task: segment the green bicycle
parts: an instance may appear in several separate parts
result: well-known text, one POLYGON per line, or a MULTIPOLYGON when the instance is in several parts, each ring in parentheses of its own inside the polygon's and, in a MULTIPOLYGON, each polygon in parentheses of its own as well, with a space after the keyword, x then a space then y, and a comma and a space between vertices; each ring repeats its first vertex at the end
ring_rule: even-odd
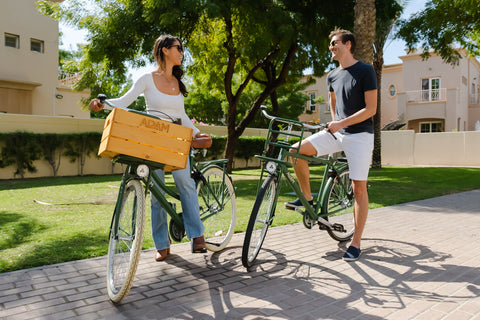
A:
POLYGON ((335 159, 330 155, 325 158, 320 158, 305 156, 298 153, 298 149, 291 151, 292 147, 288 139, 295 138, 303 139, 305 129, 318 130, 325 128, 325 124, 313 126, 302 123, 298 121, 270 116, 266 111, 266 107, 262 105, 262 112, 264 116, 271 120, 263 154, 257 156, 262 162, 262 169, 255 202, 249 220, 242 248, 242 265, 248 269, 252 266, 260 251, 268 230, 274 219, 277 202, 284 177, 288 184, 304 205, 304 210, 294 209, 303 215, 303 223, 305 227, 310 229, 317 223, 320 230, 326 230, 331 237, 338 241, 349 241, 353 235, 355 225, 353 215, 354 196, 347 161, 343 158, 335 159), (324 164, 325 168, 322 181, 312 207, 305 198, 296 179, 289 170, 292 166, 291 162, 287 161, 287 157, 300 158, 316 163, 324 164))
MULTIPOLYGON (((119 155, 113 160, 126 165, 121 182, 110 228, 107 269, 107 289, 110 299, 114 302, 119 302, 127 295, 132 285, 139 261, 143 240, 145 219, 146 195, 149 191, 159 202, 170 216, 169 229, 170 239, 179 242, 186 236, 181 212, 177 214, 175 203, 168 201, 167 196, 180 201, 180 196, 174 187, 167 186, 155 173, 155 169, 164 168, 163 164, 125 155, 119 155)), ((207 250, 216 252, 225 248, 233 236, 236 222, 236 200, 235 191, 231 179, 225 170, 227 159, 214 160, 201 162, 193 161, 193 148, 190 154, 191 174, 196 184, 200 207, 200 216, 205 228, 204 234, 207 250)), ((162 118, 133 110, 128 110, 158 119, 162 118)), ((99 99, 113 107, 117 107, 105 100, 105 96, 101 95, 99 99)))

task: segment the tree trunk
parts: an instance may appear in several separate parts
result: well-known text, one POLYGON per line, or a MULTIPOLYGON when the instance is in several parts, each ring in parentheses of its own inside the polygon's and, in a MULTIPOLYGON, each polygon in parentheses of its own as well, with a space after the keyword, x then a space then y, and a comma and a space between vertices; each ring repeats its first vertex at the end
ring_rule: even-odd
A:
POLYGON ((265 85, 264 89, 256 99, 252 106, 248 111, 245 117, 236 125, 237 109, 239 98, 246 86, 253 78, 255 71, 262 67, 266 66, 270 63, 270 59, 274 57, 278 51, 277 49, 272 50, 265 59, 259 61, 255 67, 251 69, 248 75, 235 94, 232 91, 232 82, 236 58, 231 43, 227 40, 224 45, 229 53, 229 59, 227 63, 227 68, 225 74, 225 90, 228 103, 227 126, 228 131, 225 152, 225 158, 228 159, 227 168, 228 173, 232 172, 236 145, 239 137, 242 135, 247 126, 254 118, 262 103, 279 87, 285 83, 291 63, 295 57, 295 53, 298 46, 296 42, 291 43, 290 47, 284 59, 277 77, 270 79, 265 85))
POLYGON ((356 43, 355 58, 366 63, 372 64, 373 58, 373 44, 375 39, 376 21, 376 13, 375 0, 357 0, 354 8, 355 12, 355 17, 354 28, 356 43))
POLYGON ((378 52, 375 56, 373 64, 377 77, 377 85, 378 89, 377 94, 377 111, 374 117, 374 147, 372 157, 372 169, 381 169, 382 165, 381 152, 381 90, 382 70, 384 61, 383 58, 383 48, 379 48, 378 52))
MULTIPOLYGON (((354 8, 355 12, 355 16, 354 29, 356 41, 355 58, 366 63, 372 64, 374 60, 374 47, 376 27, 376 13, 375 0, 357 0, 354 8)), ((377 168, 381 167, 381 145, 380 118, 381 68, 379 73, 376 69, 377 79, 377 112, 374 118, 374 148, 372 156, 372 168, 377 168)))

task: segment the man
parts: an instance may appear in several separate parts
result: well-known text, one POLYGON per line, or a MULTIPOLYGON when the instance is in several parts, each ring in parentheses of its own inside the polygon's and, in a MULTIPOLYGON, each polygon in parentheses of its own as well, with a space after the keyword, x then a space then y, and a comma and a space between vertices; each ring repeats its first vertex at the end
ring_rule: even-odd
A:
MULTIPOLYGON (((309 137, 301 142, 299 153, 311 156, 320 156, 337 152, 344 151, 348 161, 355 199, 354 207, 355 223, 355 230, 349 247, 343 257, 344 261, 356 261, 361 255, 361 239, 368 213, 368 203, 367 182, 373 147, 373 117, 376 113, 377 103, 377 90, 376 75, 372 66, 354 58, 355 42, 354 36, 350 31, 336 29, 328 36, 331 40, 329 48, 332 55, 332 59, 338 62, 339 66, 327 75, 327 85, 330 93, 329 100, 333 122, 328 122, 328 128, 309 137)), ((307 200, 312 204, 313 200, 311 193, 309 175, 308 161, 298 158, 294 167, 301 189, 307 200)), ((294 209, 303 206, 298 198, 294 201, 285 203, 287 209, 294 209)), ((291 152, 296 152, 292 148, 291 152)))

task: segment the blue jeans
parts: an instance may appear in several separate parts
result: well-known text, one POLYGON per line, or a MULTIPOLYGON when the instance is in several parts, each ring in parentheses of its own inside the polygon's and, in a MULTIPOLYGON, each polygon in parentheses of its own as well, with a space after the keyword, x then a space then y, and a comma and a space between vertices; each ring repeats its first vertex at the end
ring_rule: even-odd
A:
MULTIPOLYGON (((204 232, 204 227, 202 221, 200 220, 199 205, 195 182, 191 177, 190 170, 190 164, 188 161, 186 168, 172 172, 173 178, 179 194, 183 213, 183 218, 186 234, 189 239, 196 238, 202 236, 204 232)), ((156 249, 159 250, 164 249, 169 247, 169 242, 167 218, 167 213, 166 211, 152 194, 151 197, 151 215, 152 235, 156 249)), ((163 170, 159 169, 155 171, 162 181, 164 181, 165 173, 163 170)))

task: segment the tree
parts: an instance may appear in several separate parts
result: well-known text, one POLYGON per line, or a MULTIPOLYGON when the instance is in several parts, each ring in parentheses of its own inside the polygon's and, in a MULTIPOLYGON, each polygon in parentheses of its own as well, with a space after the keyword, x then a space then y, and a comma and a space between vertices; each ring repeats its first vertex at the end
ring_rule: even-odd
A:
POLYGON ((376 14, 375 0, 357 0, 355 4, 355 15, 354 30, 356 43, 355 58, 366 63, 372 64, 373 58, 373 46, 375 38, 376 14))
POLYGON ((375 70, 377 77, 377 98, 377 111, 374 117, 374 147, 372 157, 372 168, 377 169, 381 168, 381 86, 383 63, 383 48, 393 26, 403 10, 402 6, 396 1, 386 0, 358 0, 355 6, 355 30, 357 45, 355 57, 359 60, 372 64, 375 70))
POLYGON ((405 41, 409 51, 414 50, 416 45, 420 44, 422 48, 422 58, 428 58, 432 50, 440 55, 445 62, 452 64, 457 64, 461 56, 455 47, 459 46, 467 50, 471 55, 476 56, 480 55, 480 16, 478 8, 478 1, 472 0, 433 0, 427 2, 425 10, 417 13, 408 19, 399 21, 400 29, 397 36, 405 41))
POLYGON ((294 1, 286 0, 247 0, 243 1, 225 0, 166 0, 162 1, 150 0, 98 1, 100 8, 93 13, 85 12, 82 0, 72 0, 71 8, 62 8, 61 4, 42 1, 41 5, 44 13, 63 19, 89 30, 88 43, 82 52, 82 77, 78 84, 78 88, 89 87, 95 95, 102 82, 110 77, 121 79, 126 71, 126 63, 138 66, 144 64, 146 59, 152 60, 151 51, 156 37, 162 33, 176 34, 183 39, 191 56, 188 61, 189 72, 195 76, 201 74, 208 90, 222 92, 227 111, 228 134, 225 155, 229 160, 230 170, 237 140, 248 124, 253 121, 260 106, 266 99, 275 100, 277 89, 289 81, 289 77, 299 77, 305 68, 312 67, 316 74, 322 74, 329 63, 327 34, 337 25, 349 26, 353 20, 352 0, 338 0, 334 2, 321 0, 294 1), (242 118, 238 117, 238 108, 244 96, 254 85, 258 85, 259 92, 242 118))
POLYGON ((372 157, 372 169, 381 169, 381 162, 381 109, 382 104, 381 95, 382 72, 384 63, 383 56, 385 44, 397 20, 400 16, 403 10, 402 5, 397 1, 376 1, 376 26, 374 46, 373 66, 377 75, 378 97, 377 111, 374 117, 374 147, 372 157))

